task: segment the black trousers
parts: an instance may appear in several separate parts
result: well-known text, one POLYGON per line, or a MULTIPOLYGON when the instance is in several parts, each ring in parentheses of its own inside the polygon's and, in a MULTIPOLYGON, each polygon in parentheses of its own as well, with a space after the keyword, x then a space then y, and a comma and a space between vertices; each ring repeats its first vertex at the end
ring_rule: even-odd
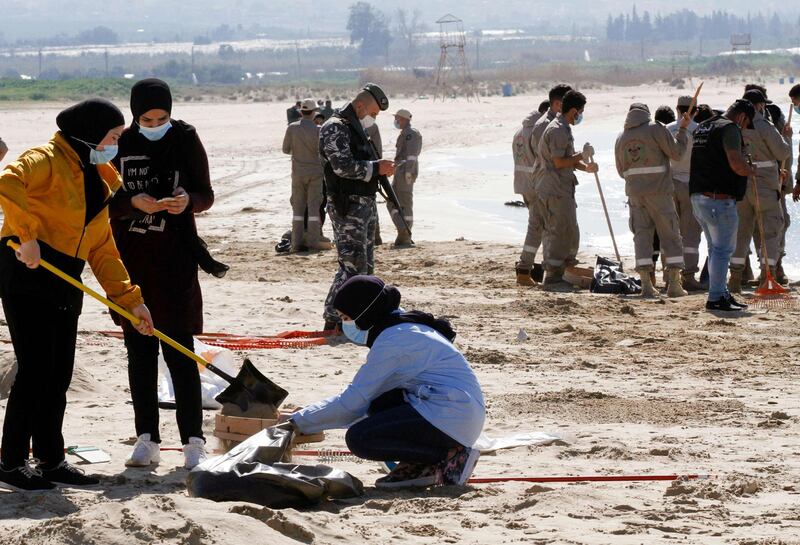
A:
MULTIPOLYGON (((129 383, 134 410, 136 435, 149 433, 152 441, 160 444, 158 394, 158 362, 159 340, 155 337, 141 335, 138 333, 125 331, 124 338, 128 353, 128 367, 129 383)), ((203 418, 200 379, 197 364, 192 360, 165 343, 161 343, 164 357, 172 379, 175 395, 177 422, 182 444, 187 444, 190 437, 203 438, 202 425, 203 418)), ((191 350, 194 345, 193 335, 186 333, 171 333, 170 337, 191 350)))
POLYGON ((1 462, 6 469, 21 466, 29 457, 29 451, 32 442, 33 455, 47 467, 52 467, 64 460, 64 439, 62 433, 63 420, 66 406, 66 395, 73 373, 78 320, 78 312, 7 295, 1 300, 17 360, 17 374, 8 399, 3 427, 1 462))
POLYGON ((450 449, 460 446, 460 444, 424 419, 413 407, 404 401, 402 390, 397 389, 385 393, 371 402, 367 417, 348 428, 345 438, 347 446, 354 455, 360 458, 379 461, 396 461, 431 465, 444 461, 450 449))

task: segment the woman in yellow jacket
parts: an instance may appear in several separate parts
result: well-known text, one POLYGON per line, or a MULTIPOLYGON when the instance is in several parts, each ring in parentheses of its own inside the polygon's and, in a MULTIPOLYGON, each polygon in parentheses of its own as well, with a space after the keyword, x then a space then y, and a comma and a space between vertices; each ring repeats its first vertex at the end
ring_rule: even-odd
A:
POLYGON ((15 489, 38 490, 54 488, 55 484, 82 485, 98 484, 98 480, 67 463, 64 457, 64 441, 61 431, 66 404, 66 393, 72 377, 78 319, 84 294, 38 265, 44 258, 79 280, 86 261, 110 298, 141 319, 138 331, 152 335, 152 320, 138 287, 132 284, 115 245, 110 228, 107 203, 122 183, 119 174, 109 162, 116 153, 116 142, 124 127, 124 117, 117 107, 104 99, 90 99, 64 110, 57 117, 58 132, 46 145, 28 150, 0 173, 0 202, 5 216, 0 237, 0 294, 17 361, 17 373, 6 407, 0 458, 0 482, 15 489), (7 246, 8 239, 22 244, 16 252, 7 246), (31 442, 34 460, 28 459, 31 442))

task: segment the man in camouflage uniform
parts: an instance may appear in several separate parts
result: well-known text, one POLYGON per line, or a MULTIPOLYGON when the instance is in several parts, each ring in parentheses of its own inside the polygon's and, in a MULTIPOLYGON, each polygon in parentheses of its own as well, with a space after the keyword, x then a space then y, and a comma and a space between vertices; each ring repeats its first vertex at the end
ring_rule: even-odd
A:
POLYGON ((387 206, 398 233, 395 243, 395 247, 401 247, 413 245, 409 229, 413 226, 413 187, 418 175, 418 159, 422 146, 422 137, 418 130, 411 127, 412 114, 407 110, 400 108, 395 115, 394 126, 401 131, 396 143, 395 163, 396 169, 392 183, 392 187, 397 195, 400 206, 400 211, 391 202, 387 202, 387 206), (405 222, 405 226, 401 218, 401 214, 405 222))
POLYGON ((352 276, 374 273, 374 232, 377 213, 375 198, 379 176, 391 176, 394 172, 394 165, 392 161, 378 159, 364 128, 374 125, 376 115, 388 108, 388 99, 378 85, 368 83, 350 103, 335 113, 322 127, 320 133, 320 155, 323 159, 324 173, 328 201, 327 210, 332 224, 338 259, 338 269, 326 299, 324 312, 325 330, 340 329, 341 321, 333 306, 335 296, 340 286, 352 276))

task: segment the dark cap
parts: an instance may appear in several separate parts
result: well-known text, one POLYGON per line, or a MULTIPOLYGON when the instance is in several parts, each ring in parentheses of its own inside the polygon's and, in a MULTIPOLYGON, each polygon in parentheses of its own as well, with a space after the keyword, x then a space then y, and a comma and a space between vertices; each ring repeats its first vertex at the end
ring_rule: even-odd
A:
POLYGON ((372 95, 379 107, 381 111, 385 111, 389 108, 389 103, 388 99, 382 89, 377 85, 373 83, 368 83, 364 86, 363 90, 368 92, 372 95))
POLYGON ((645 111, 649 113, 650 113, 650 111, 648 105, 643 103, 634 103, 629 106, 629 111, 636 109, 645 111))
POLYGON ((754 89, 750 89, 743 94, 743 99, 748 101, 753 104, 766 104, 766 99, 764 95, 760 90, 754 89))

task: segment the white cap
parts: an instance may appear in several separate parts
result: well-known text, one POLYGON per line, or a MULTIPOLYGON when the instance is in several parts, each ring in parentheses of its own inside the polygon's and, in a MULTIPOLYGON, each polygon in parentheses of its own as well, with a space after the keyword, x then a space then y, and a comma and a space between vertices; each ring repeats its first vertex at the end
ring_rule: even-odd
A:
POLYGON ((303 100, 301 104, 301 111, 305 111, 309 112, 317 110, 317 102, 313 99, 309 98, 303 100))
POLYGON ((410 120, 412 118, 412 114, 408 110, 404 109, 399 109, 394 115, 402 118, 410 120))

